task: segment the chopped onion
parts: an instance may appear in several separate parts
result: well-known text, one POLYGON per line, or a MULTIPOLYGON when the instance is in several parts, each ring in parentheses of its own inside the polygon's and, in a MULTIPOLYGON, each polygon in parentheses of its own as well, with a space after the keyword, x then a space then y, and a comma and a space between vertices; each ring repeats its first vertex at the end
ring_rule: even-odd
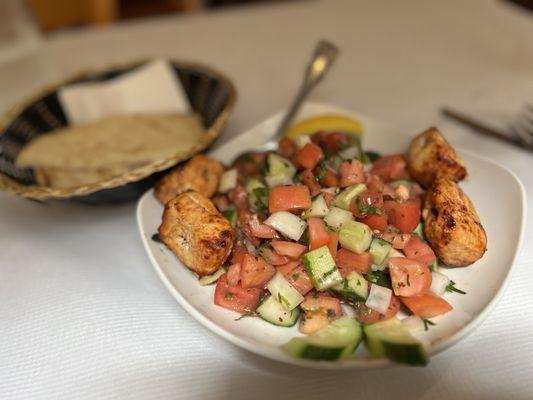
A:
POLYGON ((372 284, 370 290, 368 297, 366 300, 365 305, 369 308, 382 314, 386 313, 389 307, 392 296, 392 290, 388 288, 374 284, 372 284))
POLYGON ((409 332, 414 334, 419 333, 425 330, 424 322, 423 321, 420 317, 414 315, 406 317, 402 320, 401 321, 402 325, 409 330, 409 332))
POLYGON ((311 143, 311 140, 309 135, 299 135, 294 138, 294 141, 296 145, 299 149, 303 148, 306 144, 311 143))
POLYGON ((219 187, 218 189, 220 193, 226 193, 235 188, 237 184, 238 173, 237 169, 233 168, 233 169, 228 170, 223 173, 220 179, 219 187))
POLYGON ((340 229, 346 222, 354 220, 353 214, 350 212, 337 207, 331 207, 328 213, 324 218, 324 222, 328 225, 336 229, 340 229))
POLYGON ((384 263, 381 265, 372 264, 371 269, 373 271, 383 271, 388 267, 387 263, 384 263))
POLYGON ((438 296, 442 296, 446 291, 446 288, 450 282, 450 279, 445 275, 441 273, 437 272, 432 272, 432 282, 430 288, 430 292, 438 296))
POLYGON ((349 159, 357 158, 359 154, 359 150, 358 146, 353 146, 345 148, 338 153, 342 158, 346 160, 349 159))
POLYGON ((292 177, 287 174, 282 173, 278 174, 272 175, 267 175, 265 178, 267 185, 271 188, 278 186, 287 185, 291 185, 293 184, 292 177))
POLYGON ((224 268, 220 268, 214 273, 210 275, 201 277, 199 280, 200 285, 203 286, 209 285, 215 283, 219 278, 222 275, 226 272, 224 268))
POLYGON ((298 241, 304 232, 306 228, 306 223, 301 219, 297 216, 286 211, 279 211, 271 214, 264 222, 266 224, 270 226, 285 236, 293 240, 298 241))
POLYGON ((339 191, 340 190, 336 187, 330 187, 326 188, 322 188, 321 191, 322 192, 329 193, 333 195, 336 195, 339 191))

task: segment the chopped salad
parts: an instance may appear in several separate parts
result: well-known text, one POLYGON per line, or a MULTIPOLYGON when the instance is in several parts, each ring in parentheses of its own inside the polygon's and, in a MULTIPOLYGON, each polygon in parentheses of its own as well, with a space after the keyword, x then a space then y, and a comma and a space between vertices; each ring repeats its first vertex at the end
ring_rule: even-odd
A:
MULTIPOLYGON (((362 150, 359 136, 341 132, 318 132, 314 134, 281 139, 276 151, 243 153, 220 177, 212 202, 232 227, 219 228, 228 237, 230 228, 234 237, 232 244, 217 242, 222 266, 210 275, 199 273, 201 285, 216 284, 213 303, 248 318, 259 318, 278 327, 291 327, 297 324, 300 334, 282 347, 295 357, 319 360, 336 360, 349 357, 363 340, 372 355, 411 365, 427 364, 426 350, 416 335, 436 324, 431 319, 451 311, 453 307, 443 296, 446 292, 464 293, 438 268, 442 263, 435 253, 452 260, 472 256, 472 252, 464 252, 456 242, 453 248, 432 246, 425 233, 447 232, 451 245, 456 238, 449 234, 460 230, 448 226, 450 219, 437 205, 438 193, 432 193, 435 203, 428 204, 428 191, 439 192, 440 182, 424 189, 413 177, 414 170, 409 167, 408 156, 397 154, 383 156, 362 150), (411 315, 406 318, 397 318, 401 308, 411 315), (431 217, 438 220, 432 227, 424 226, 431 217), (441 213, 444 223, 437 219, 441 213)), ((462 211, 467 208, 464 198, 448 200, 447 207, 456 200, 462 211)), ((437 171, 434 175, 438 181, 443 175, 437 171)), ((478 217, 472 206, 472 216, 478 217)))

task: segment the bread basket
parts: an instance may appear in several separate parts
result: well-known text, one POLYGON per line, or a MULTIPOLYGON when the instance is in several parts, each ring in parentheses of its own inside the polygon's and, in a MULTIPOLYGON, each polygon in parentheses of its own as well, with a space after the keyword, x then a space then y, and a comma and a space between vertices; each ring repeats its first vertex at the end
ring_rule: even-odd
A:
POLYGON ((236 90, 231 81, 223 74, 201 64, 171 60, 174 71, 180 81, 194 111, 199 114, 206 129, 206 133, 194 147, 188 151, 177 153, 171 157, 153 162, 131 170, 124 174, 95 183, 63 189, 52 188, 37 184, 33 170, 28 168, 18 168, 15 164, 16 157, 24 146, 36 137, 68 125, 64 114, 58 99, 58 91, 62 86, 74 83, 102 81, 108 80, 131 71, 150 60, 144 60, 85 72, 43 89, 9 111, 0 120, 0 189, 9 193, 34 200, 57 199, 70 199, 97 204, 129 201, 138 198, 165 171, 208 147, 221 133, 234 106, 236 99, 236 90))

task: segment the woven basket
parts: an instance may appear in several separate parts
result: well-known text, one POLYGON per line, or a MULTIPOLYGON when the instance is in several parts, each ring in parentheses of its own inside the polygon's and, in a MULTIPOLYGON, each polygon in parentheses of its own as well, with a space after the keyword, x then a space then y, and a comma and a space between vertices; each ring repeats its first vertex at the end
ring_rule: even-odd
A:
POLYGON ((0 120, 0 190, 30 199, 41 200, 52 198, 61 199, 68 198, 85 202, 96 203, 120 202, 137 199, 165 171, 208 147, 221 133, 234 106, 236 99, 236 90, 231 81, 224 75, 200 64, 171 60, 174 70, 181 82, 190 102, 192 109, 201 116, 206 132, 199 142, 189 151, 177 153, 169 158, 147 164, 116 177, 95 183, 64 189, 59 189, 38 185, 35 179, 33 170, 20 168, 15 165, 16 158, 21 149, 35 137, 68 125, 58 99, 58 88, 73 83, 105 81, 135 69, 149 60, 144 60, 125 64, 112 66, 101 69, 84 72, 40 91, 6 113, 0 120))

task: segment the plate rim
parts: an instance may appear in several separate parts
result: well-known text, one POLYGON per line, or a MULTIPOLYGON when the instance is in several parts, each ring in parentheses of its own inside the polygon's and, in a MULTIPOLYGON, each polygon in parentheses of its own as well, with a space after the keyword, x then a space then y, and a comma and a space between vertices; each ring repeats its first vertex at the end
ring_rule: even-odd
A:
MULTIPOLYGON (((153 187, 143 194, 136 204, 136 221, 143 245, 149 259, 159 278, 174 298, 194 319, 214 333, 233 344, 253 353, 275 361, 316 369, 367 369, 395 365, 399 365, 387 359, 358 359, 354 358, 341 361, 331 362, 298 359, 284 354, 271 353, 263 346, 256 346, 235 334, 226 330, 194 308, 177 289, 171 282, 160 266, 149 246, 149 238, 143 228, 141 217, 143 206, 149 197, 153 195, 153 187)), ((500 285, 492 298, 479 314, 478 314, 463 327, 447 339, 432 345, 427 354, 432 357, 451 347, 472 333, 490 314, 505 292, 508 286, 523 245, 527 215, 527 205, 526 190, 521 181, 513 171, 497 162, 468 150, 458 147, 458 152, 480 160, 504 171, 510 176, 519 189, 521 206, 520 211, 520 228, 517 243, 511 262, 500 285)), ((280 115, 280 112, 272 114, 223 144, 223 146, 227 146, 243 137, 260 125, 280 115)), ((311 106, 333 108, 341 112, 348 111, 329 103, 308 102, 311 106)), ((364 114, 348 112, 349 114, 361 116, 364 114)), ((364 117, 376 121, 376 120, 366 116, 364 117)))

